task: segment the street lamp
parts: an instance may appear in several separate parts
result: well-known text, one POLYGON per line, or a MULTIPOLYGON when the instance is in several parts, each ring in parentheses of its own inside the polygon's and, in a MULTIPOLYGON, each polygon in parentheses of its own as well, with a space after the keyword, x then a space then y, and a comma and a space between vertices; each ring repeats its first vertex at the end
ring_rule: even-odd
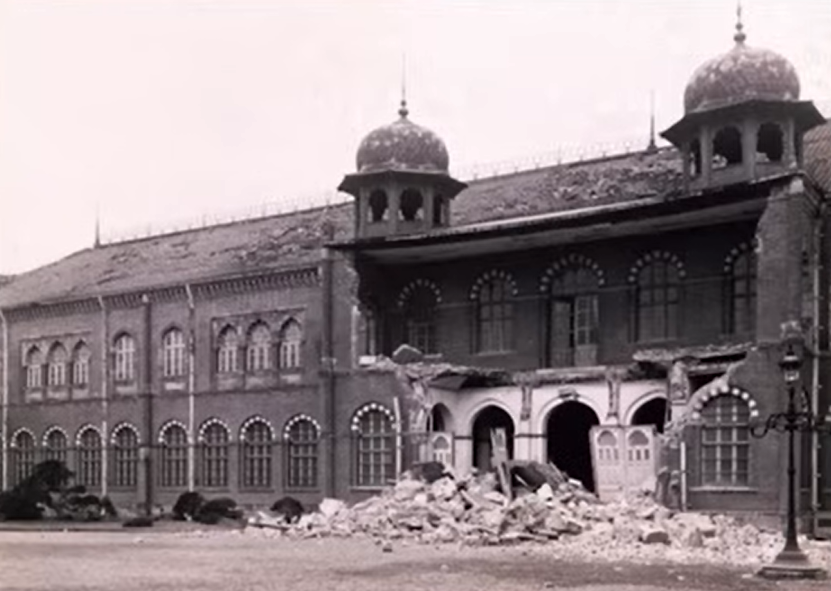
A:
POLYGON ((770 579, 825 578, 826 574, 825 570, 811 564, 806 554, 799 548, 796 523, 796 482, 795 435, 796 431, 826 433, 831 431, 831 423, 815 414, 803 398, 801 408, 797 410, 796 395, 796 386, 799 381, 802 360, 795 350, 799 339, 790 338, 785 341, 786 351, 779 364, 788 393, 788 404, 785 412, 772 413, 763 424, 751 425, 750 434, 757 439, 763 437, 771 431, 788 434, 787 493, 787 516, 784 547, 776 557, 773 563, 762 568, 758 575, 770 579))

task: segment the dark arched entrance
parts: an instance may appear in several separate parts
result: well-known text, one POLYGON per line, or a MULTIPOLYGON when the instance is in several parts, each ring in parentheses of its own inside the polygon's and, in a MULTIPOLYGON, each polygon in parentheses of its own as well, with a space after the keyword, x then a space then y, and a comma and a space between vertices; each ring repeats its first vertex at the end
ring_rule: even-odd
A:
POLYGON ((637 409, 632 416, 632 425, 654 425, 658 433, 663 433, 665 424, 667 407, 667 402, 665 398, 657 398, 646 402, 637 409))
POLYGON ((547 423, 547 452, 549 461, 553 462, 559 469, 567 473, 570 477, 581 481, 587 490, 594 491, 594 484, 590 443, 590 430, 592 426, 599 424, 599 419, 593 410, 585 404, 574 401, 567 401, 554 408, 549 415, 547 423))
POLYGON ((430 412, 428 427, 428 430, 432 432, 442 432, 453 431, 453 423, 452 416, 449 410, 444 404, 438 403, 433 406, 430 412))
POLYGON ((507 449, 509 458, 513 458, 514 436, 514 424, 509 414, 500 408, 490 405, 478 413, 474 421, 472 430, 473 444, 473 465, 478 469, 487 471, 492 468, 491 458, 492 454, 491 437, 491 429, 505 428, 507 437, 507 449))

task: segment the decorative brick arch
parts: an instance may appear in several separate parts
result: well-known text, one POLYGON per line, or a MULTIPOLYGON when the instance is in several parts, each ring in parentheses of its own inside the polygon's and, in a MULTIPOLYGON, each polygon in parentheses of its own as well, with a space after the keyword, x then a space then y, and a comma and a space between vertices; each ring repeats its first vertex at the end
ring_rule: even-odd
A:
POLYGON ((478 300, 481 290, 485 283, 494 280, 500 280, 505 281, 509 285, 512 296, 518 296, 518 289, 516 283, 511 274, 503 270, 493 269, 482 274, 474 283, 470 292, 470 300, 478 300))
POLYGON ((181 421, 175 420, 170 420, 165 423, 162 426, 159 430, 158 443, 163 444, 164 442, 164 437, 167 431, 171 428, 175 426, 179 427, 183 429, 186 435, 188 441, 190 444, 190 434, 186 426, 181 421))
POLYGON ((474 425, 479 415, 489 407, 494 407, 505 412, 510 418, 516 434, 520 422, 510 406, 506 404, 500 399, 496 397, 488 397, 477 404, 468 412, 464 422, 465 426, 464 434, 472 434, 474 425))
POLYGON ((290 438, 290 433, 291 429, 295 424, 306 421, 311 423, 315 428, 317 437, 319 438, 322 431, 320 424, 313 418, 306 414, 300 414, 293 417, 284 425, 283 436, 287 442, 290 438))
POLYGON ((93 424, 87 423, 79 428, 76 432, 75 441, 75 446, 80 447, 81 443, 81 439, 84 433, 91 430, 97 434, 102 445, 104 444, 104 442, 100 429, 93 424))
POLYGON ((627 280, 629 284, 636 284, 641 270, 654 261, 664 261, 676 267, 680 279, 682 279, 687 275, 683 264, 675 254, 662 250, 653 250, 641 256, 635 263, 630 270, 627 280))
POLYGON ((224 428, 228 436, 228 441, 230 442, 232 438, 231 435, 231 430, 227 423, 216 417, 212 417, 203 422, 199 428, 197 438, 200 443, 204 442, 204 435, 208 427, 215 425, 219 425, 224 428))
POLYGON ((595 399, 590 396, 584 395, 573 389, 565 395, 560 394, 547 401, 538 412, 534 423, 538 433, 547 434, 549 420, 555 410, 560 406, 568 402, 577 402, 587 407, 595 414, 598 419, 598 424, 602 424, 602 409, 595 399))
POLYGON ((753 240, 743 242, 732 249, 725 258, 724 267, 724 273, 731 273, 733 265, 738 257, 748 252, 755 253, 759 242, 754 238, 753 240))
POLYGON ((422 278, 417 278, 405 286, 401 291, 397 299, 397 307, 402 308, 415 291, 422 288, 430 290, 436 298, 436 303, 440 304, 442 300, 440 288, 433 281, 422 278))
POLYGON ((17 438, 19 434, 24 433, 29 434, 32 440, 34 445, 37 445, 37 440, 32 430, 28 428, 24 427, 20 427, 13 432, 10 441, 10 447, 17 448, 17 438))
POLYGON ((241 426, 239 432, 239 441, 245 441, 245 434, 250 426, 257 423, 261 423, 266 425, 269 431, 271 440, 275 439, 276 436, 274 428, 270 421, 260 415, 255 415, 245 420, 241 426))
POLYGON ((120 422, 111 430, 110 439, 111 444, 115 445, 117 441, 117 437, 119 432, 123 430, 127 430, 131 431, 135 434, 137 443, 141 443, 141 438, 139 430, 132 424, 128 422, 120 422))
POLYGON ((732 387, 725 383, 713 384, 708 388, 704 388, 698 391, 691 399, 692 411, 692 418, 699 421, 701 417, 701 412, 706 404, 711 400, 719 396, 733 396, 746 402, 749 408, 751 420, 759 417, 758 403, 749 392, 735 386, 732 387))
POLYGON ((596 276, 598 287, 602 287, 605 283, 605 276, 603 271, 597 263, 592 259, 583 255, 572 253, 559 259, 549 266, 544 273, 540 281, 540 291, 546 293, 550 289, 552 281, 562 272, 571 268, 583 268, 591 270, 596 276))
POLYGON ((373 402, 364 405, 357 410, 353 416, 351 423, 351 430, 356 433, 360 431, 360 420, 364 414, 373 411, 379 411, 385 414, 391 421, 394 425, 396 421, 394 413, 387 407, 378 403, 373 402))
POLYGON ((48 439, 50 435, 54 432, 60 432, 64 436, 65 440, 68 444, 70 440, 68 434, 65 429, 61 427, 56 425, 52 425, 45 430, 43 436, 41 440, 41 445, 46 448, 48 439))

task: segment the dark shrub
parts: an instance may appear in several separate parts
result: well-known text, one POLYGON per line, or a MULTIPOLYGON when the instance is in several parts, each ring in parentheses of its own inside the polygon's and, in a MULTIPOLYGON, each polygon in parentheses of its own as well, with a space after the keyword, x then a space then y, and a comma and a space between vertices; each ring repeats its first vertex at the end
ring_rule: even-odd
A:
POLYGON ((292 523, 298 520, 304 512, 303 505, 296 499, 288 496, 280 499, 272 505, 271 510, 272 511, 283 515, 287 523, 292 523))
POLYGON ((118 516, 118 513, 110 498, 105 496, 101 499, 100 504, 102 510, 107 517, 114 518, 118 516))
POLYGON ((36 501, 23 495, 20 491, 16 490, 0 492, 0 515, 6 520, 23 520, 28 521, 42 519, 42 510, 36 501))
POLYGON ((232 519, 240 519, 242 516, 242 511, 237 508, 237 503, 233 499, 221 497, 216 499, 211 499, 201 506, 195 518, 199 523, 212 524, 216 524, 221 518, 232 519))
POLYGON ((173 508, 173 518, 176 520, 193 520, 201 508, 205 503, 205 499, 200 493, 193 491, 183 493, 179 496, 173 508))

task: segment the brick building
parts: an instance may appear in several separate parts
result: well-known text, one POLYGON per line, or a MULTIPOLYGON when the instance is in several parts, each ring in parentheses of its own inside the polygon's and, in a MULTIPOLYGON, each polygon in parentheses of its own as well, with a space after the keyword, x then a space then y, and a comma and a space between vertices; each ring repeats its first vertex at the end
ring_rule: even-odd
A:
MULTIPOLYGON (((685 116, 662 134, 674 147, 655 148, 462 183, 450 176, 448 151, 437 135, 411 121, 403 103, 399 120, 371 132, 359 146, 356 169, 339 186, 355 203, 93 247, 21 276, 0 288, 3 487, 13 484, 41 457, 66 458, 82 483, 122 505, 169 504, 186 488, 231 495, 246 504, 264 504, 286 493, 311 503, 326 494, 352 499, 376 490, 413 460, 439 456, 462 470, 489 467, 491 428, 505 427, 512 456, 553 461, 591 488, 611 494, 621 482, 601 481, 598 464, 614 465, 619 454, 654 467, 655 435, 670 418, 676 442, 669 459, 682 473, 682 493, 688 507, 776 511, 782 503, 782 454, 776 438, 750 440, 748 423, 782 406, 780 325, 797 320, 806 334, 804 383, 815 408, 828 408, 827 367, 818 360, 828 348, 828 257, 826 199, 831 188, 831 128, 810 101, 801 101, 794 67, 774 52, 748 47, 739 29, 734 49, 699 68, 685 91, 685 116), (404 368, 386 361, 402 343, 417 348, 424 357, 404 368)), ((831 469, 827 444, 815 440, 803 456, 803 487, 818 510, 828 510, 831 494, 817 474, 831 469)))

